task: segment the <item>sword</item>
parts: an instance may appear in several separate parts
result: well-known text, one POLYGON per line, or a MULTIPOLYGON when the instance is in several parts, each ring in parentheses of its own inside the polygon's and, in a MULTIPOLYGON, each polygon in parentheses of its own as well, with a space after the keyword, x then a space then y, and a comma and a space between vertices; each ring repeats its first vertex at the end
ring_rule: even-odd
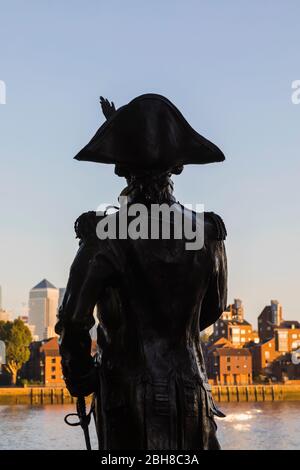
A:
POLYGON ((76 404, 77 413, 71 413, 65 416, 64 420, 68 425, 72 426, 76 426, 81 425, 84 435, 87 450, 92 450, 91 447, 89 431, 89 426, 92 412, 94 408, 94 396, 92 403, 91 408, 88 414, 86 412, 86 405, 84 396, 78 396, 76 404), (77 416, 79 419, 79 421, 74 423, 68 421, 68 418, 72 416, 77 416))
POLYGON ((84 396, 80 396, 77 400, 77 405, 76 403, 78 418, 79 416, 79 421, 83 431, 87 450, 91 450, 91 445, 90 441, 89 428, 91 413, 87 414, 86 413, 86 405, 84 396))

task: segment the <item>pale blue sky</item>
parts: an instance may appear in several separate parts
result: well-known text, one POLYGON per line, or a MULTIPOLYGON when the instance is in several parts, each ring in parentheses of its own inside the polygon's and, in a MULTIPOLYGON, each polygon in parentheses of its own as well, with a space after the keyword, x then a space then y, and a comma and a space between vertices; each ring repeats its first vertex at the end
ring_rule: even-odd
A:
POLYGON ((222 164, 188 167, 175 179, 176 195, 182 202, 204 203, 207 210, 213 210, 223 217, 228 229, 229 301, 238 296, 244 300, 247 316, 252 322, 272 297, 283 303, 286 318, 299 319, 300 260, 299 247, 300 225, 299 194, 300 106, 291 103, 291 82, 300 78, 299 46, 300 40, 300 1, 187 0, 121 1, 59 1, 33 0, 29 1, 1 0, 0 4, 1 18, 0 41, 0 77, 7 85, 7 105, 0 105, 0 172, 0 279, 5 307, 19 314, 22 302, 27 302, 29 289, 45 277, 58 286, 66 285, 69 266, 76 251, 73 228, 74 219, 83 211, 95 209, 100 202, 114 202, 125 183, 114 175, 112 167, 74 161, 72 157, 89 139, 103 121, 98 105, 98 95, 107 96, 120 106, 141 93, 152 92, 164 94, 174 102, 198 131, 221 147, 228 159, 222 164))

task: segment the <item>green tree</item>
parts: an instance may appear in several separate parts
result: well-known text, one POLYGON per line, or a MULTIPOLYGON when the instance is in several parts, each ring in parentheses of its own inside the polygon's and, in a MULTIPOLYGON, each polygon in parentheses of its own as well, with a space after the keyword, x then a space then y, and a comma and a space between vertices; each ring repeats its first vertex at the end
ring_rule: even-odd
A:
POLYGON ((15 386, 17 379, 17 374, 24 363, 28 361, 30 354, 29 345, 32 341, 31 332, 21 319, 17 319, 12 322, 8 321, 9 322, 0 321, 0 340, 4 340, 6 347, 6 368, 10 373, 12 377, 12 382, 15 386))

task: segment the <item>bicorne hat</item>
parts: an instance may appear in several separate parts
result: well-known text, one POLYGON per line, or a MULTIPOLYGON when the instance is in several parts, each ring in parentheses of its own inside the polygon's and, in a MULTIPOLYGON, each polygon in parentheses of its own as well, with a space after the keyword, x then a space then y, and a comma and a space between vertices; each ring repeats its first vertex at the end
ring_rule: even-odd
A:
POLYGON ((74 158, 81 161, 87 161, 120 165, 133 171, 166 171, 176 167, 188 164, 204 164, 223 161, 225 157, 221 150, 214 144, 195 131, 189 124, 177 108, 165 97, 155 94, 144 94, 134 99, 126 105, 111 113, 106 121, 98 130, 91 140, 74 158))

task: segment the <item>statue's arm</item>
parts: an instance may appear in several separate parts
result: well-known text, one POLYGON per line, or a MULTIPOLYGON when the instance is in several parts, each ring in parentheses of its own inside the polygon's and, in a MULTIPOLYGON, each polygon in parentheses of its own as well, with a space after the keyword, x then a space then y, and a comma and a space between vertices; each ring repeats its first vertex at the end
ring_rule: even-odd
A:
POLYGON ((210 242, 210 247, 212 263, 212 272, 207 290, 202 303, 200 318, 200 329, 201 331, 216 322, 226 308, 227 304, 227 263, 226 252, 224 242, 220 240, 210 242))
POLYGON ((93 253, 93 249, 90 245, 83 242, 80 246, 75 257, 70 269, 68 281, 62 303, 58 311, 57 319, 58 320, 55 326, 55 330, 57 334, 61 334, 63 328, 70 320, 76 308, 78 296, 84 282, 93 253))
POLYGON ((89 331, 94 324, 94 318, 93 314, 95 306, 101 298, 101 296, 105 288, 110 282, 110 278, 112 271, 110 263, 105 256, 98 255, 90 260, 86 275, 81 287, 76 297, 76 301, 72 307, 72 313, 69 318, 63 329, 60 340, 60 351, 62 358, 62 367, 66 385, 71 395, 76 396, 82 395, 86 396, 96 391, 98 380, 94 360, 91 355, 91 339, 89 331))
MULTIPOLYGON (((79 296, 88 273, 91 261, 95 255, 98 246, 95 237, 95 231, 97 220, 96 212, 89 212, 81 215, 75 222, 75 229, 76 235, 80 240, 79 248, 71 267, 65 294, 57 316, 58 320, 55 327, 55 331, 59 336, 59 347, 62 360, 62 368, 66 384, 71 394, 75 396, 82 394, 86 395, 92 392, 95 386, 94 362, 91 353, 91 339, 88 328, 83 330, 72 323, 72 318, 77 307, 79 296)), ((94 323, 94 319, 92 315, 89 324, 91 329, 94 323)))
POLYGON ((82 287, 88 271, 89 264, 95 253, 95 241, 96 237, 95 235, 97 220, 96 212, 92 211, 83 214, 77 219, 74 225, 76 236, 80 241, 78 250, 71 266, 65 294, 57 315, 58 321, 55 327, 56 334, 61 334, 63 328, 70 320, 76 308, 79 293, 82 287))

